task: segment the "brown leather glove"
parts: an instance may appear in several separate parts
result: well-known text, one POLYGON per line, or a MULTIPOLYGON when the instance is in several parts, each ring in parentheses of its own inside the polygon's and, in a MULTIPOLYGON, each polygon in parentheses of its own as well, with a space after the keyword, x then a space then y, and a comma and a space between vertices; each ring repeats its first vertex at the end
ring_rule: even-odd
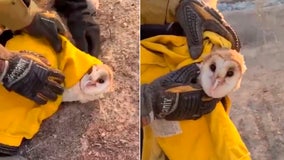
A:
POLYGON ((57 99, 58 95, 63 93, 64 89, 62 85, 61 85, 64 81, 64 75, 59 70, 49 67, 47 61, 44 57, 37 54, 25 51, 22 51, 18 53, 12 53, 8 54, 8 52, 4 47, 0 46, 1 50, 0 49, 1 53, 6 52, 6 59, 0 59, 0 80, 5 88, 10 91, 13 91, 23 96, 32 100, 41 105, 46 104, 50 100, 54 101, 57 99))
POLYGON ((232 43, 232 49, 239 51, 241 47, 240 40, 235 32, 218 11, 211 7, 206 5, 203 1, 195 0, 181 0, 181 1, 176 10, 176 20, 181 26, 187 38, 190 54, 193 59, 197 59, 201 55, 203 48, 203 31, 211 31, 217 33, 222 36, 228 40, 232 43))
POLYGON ((197 78, 200 72, 199 67, 194 64, 183 67, 176 71, 170 73, 155 80, 149 84, 145 84, 141 86, 141 120, 143 125, 146 125, 156 118, 158 119, 175 120, 186 120, 197 119, 201 117, 201 116, 210 112, 215 108, 216 104, 220 99, 214 99, 207 96, 204 92, 199 84, 197 84, 197 78))

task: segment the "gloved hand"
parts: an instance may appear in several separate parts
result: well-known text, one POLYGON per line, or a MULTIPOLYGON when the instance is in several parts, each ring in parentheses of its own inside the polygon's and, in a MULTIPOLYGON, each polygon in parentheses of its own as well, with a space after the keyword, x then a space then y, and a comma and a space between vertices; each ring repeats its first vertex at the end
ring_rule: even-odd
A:
POLYGON ((176 20, 181 26, 187 38, 190 54, 192 59, 197 59, 201 55, 203 48, 203 32, 208 30, 216 33, 222 36, 228 40, 232 43, 232 49, 239 51, 241 47, 240 41, 237 35, 230 25, 226 22, 221 14, 213 8, 207 6, 204 2, 197 0, 181 0, 181 1, 176 10, 176 20))
POLYGON ((215 99, 211 98, 206 95, 197 81, 197 76, 198 78, 200 72, 199 68, 196 64, 192 64, 184 67, 176 71, 174 71, 155 80, 149 84, 145 84, 141 86, 141 120, 144 126, 145 125, 151 122, 154 118, 170 120, 184 120, 197 119, 201 117, 201 116, 210 112, 215 108, 216 104, 220 99, 215 99))
MULTIPOLYGON (((7 59, 0 59, 0 72, 1 70, 0 80, 5 88, 10 91, 13 91, 23 96, 32 100, 41 105, 46 104, 50 100, 54 101, 57 99, 58 95, 63 93, 64 89, 61 85, 64 81, 64 76, 59 70, 53 69, 49 67, 46 59, 42 56, 28 52, 22 51, 24 53, 11 53, 7 59)), ((8 52, 4 47, 0 46, 2 52, 8 52)))
POLYGON ((88 8, 87 1, 85 0, 63 0, 65 1, 59 0, 55 0, 54 4, 54 8, 56 9, 58 13, 63 14, 66 19, 68 27, 72 35, 72 37, 75 42, 76 47, 85 52, 96 57, 101 53, 100 36, 100 27, 95 21, 92 16, 92 14, 88 8))
POLYGON ((47 12, 48 11, 42 11, 37 13, 36 13, 33 20, 32 20, 31 24, 27 26, 24 30, 28 32, 31 35, 37 37, 45 37, 49 42, 53 48, 57 53, 61 52, 62 48, 62 41, 60 37, 59 38, 59 34, 61 34, 65 36, 68 36, 66 27, 64 25, 59 18, 55 14, 47 12))
POLYGON ((100 37, 100 29, 98 24, 96 23, 95 22, 91 16, 92 15, 84 15, 84 17, 83 21, 79 22, 81 21, 77 22, 79 23, 78 25, 72 25, 72 23, 67 23, 71 25, 69 25, 70 31, 71 33, 75 33, 73 37, 77 47, 83 51, 92 55, 96 57, 98 57, 101 52, 100 37), (81 35, 76 36, 78 31, 75 30, 80 30, 84 29, 81 35), (86 25, 79 25, 81 24, 80 23, 84 24, 86 25), (85 26, 85 28, 82 28, 82 26, 85 26))

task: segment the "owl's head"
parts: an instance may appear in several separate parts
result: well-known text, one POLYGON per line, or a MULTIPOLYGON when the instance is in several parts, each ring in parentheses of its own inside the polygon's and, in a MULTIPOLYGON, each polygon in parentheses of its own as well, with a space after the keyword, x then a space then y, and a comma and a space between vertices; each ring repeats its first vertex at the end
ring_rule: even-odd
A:
POLYGON ((223 97, 236 90, 240 87, 241 80, 244 73, 246 69, 244 58, 241 54, 234 50, 228 49, 217 49, 207 56, 204 59, 200 66, 200 82, 203 89, 208 96, 215 98, 219 98, 223 97))
POLYGON ((88 96, 94 97, 94 98, 110 90, 111 90, 112 85, 113 81, 113 73, 109 66, 105 65, 106 64, 102 64, 100 65, 96 65, 92 66, 89 70, 83 77, 80 82, 80 87, 83 93, 88 96))

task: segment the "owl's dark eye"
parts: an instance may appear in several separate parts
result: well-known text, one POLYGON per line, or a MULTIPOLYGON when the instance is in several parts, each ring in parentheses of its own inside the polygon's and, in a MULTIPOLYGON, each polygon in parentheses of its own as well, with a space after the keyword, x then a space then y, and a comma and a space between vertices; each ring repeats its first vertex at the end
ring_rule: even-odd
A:
POLYGON ((103 82, 104 84, 105 80, 100 78, 100 79, 97 80, 97 82, 102 84, 103 82))
POLYGON ((210 70, 213 72, 215 72, 216 68, 216 65, 214 63, 210 65, 210 70))
POLYGON ((227 77, 232 77, 234 74, 234 72, 232 71, 227 71, 226 76, 227 77))

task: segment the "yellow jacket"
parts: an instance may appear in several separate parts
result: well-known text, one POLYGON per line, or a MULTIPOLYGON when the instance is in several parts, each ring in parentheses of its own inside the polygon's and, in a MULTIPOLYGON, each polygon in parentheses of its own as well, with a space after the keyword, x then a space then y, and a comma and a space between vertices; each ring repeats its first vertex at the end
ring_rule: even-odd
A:
MULTIPOLYGON (((250 155, 237 130, 230 118, 228 114, 230 109, 225 110, 222 103, 218 103, 215 109, 210 113, 201 117, 200 119, 196 120, 172 121, 159 121, 159 123, 154 122, 150 125, 143 128, 144 134, 142 160, 163 160, 165 155, 171 160, 245 160, 250 159, 250 155)), ((209 32, 204 32, 204 49, 201 57, 197 60, 193 60, 189 57, 187 44, 185 37, 170 35, 162 35, 149 38, 141 41, 141 84, 149 83, 155 79, 172 71, 180 68, 186 65, 202 61, 202 57, 210 53, 213 44, 220 45, 220 46, 230 48, 231 46, 230 42, 215 33, 209 32)), ((231 104, 229 99, 227 96, 227 104, 230 108, 231 104)))
MULTIPOLYGON (((54 102, 49 101, 46 105, 39 106, 34 102, 19 95, 13 92, 8 92, 1 84, 0 89, 0 118, 1 116, 0 125, 0 143, 5 144, 11 146, 19 146, 23 138, 30 139, 37 133, 43 120, 49 117, 56 112, 62 100, 61 96, 54 102)), ((54 68, 57 68, 64 72, 65 78, 65 87, 68 88, 76 84, 92 65, 103 63, 94 57, 81 51, 74 46, 64 37, 62 37, 63 41, 62 44, 64 49, 57 55, 49 44, 45 39, 40 39, 32 37, 26 34, 16 36, 7 42, 6 47, 10 50, 27 50, 36 52, 40 53, 46 57, 54 68)))

